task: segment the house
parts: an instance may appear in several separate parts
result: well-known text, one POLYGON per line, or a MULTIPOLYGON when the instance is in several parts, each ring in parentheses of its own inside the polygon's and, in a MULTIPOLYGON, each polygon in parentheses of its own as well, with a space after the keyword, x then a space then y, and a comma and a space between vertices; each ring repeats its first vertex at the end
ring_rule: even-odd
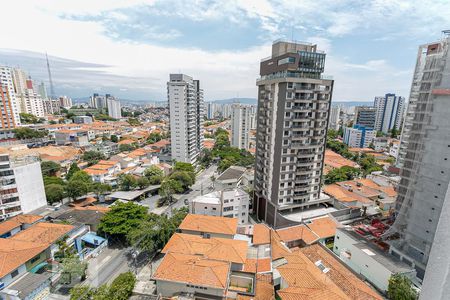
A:
POLYGON ((230 263, 225 261, 220 261, 208 259, 201 256, 176 253, 167 253, 164 257, 157 270, 153 275, 152 279, 156 281, 156 287, 158 294, 167 297, 171 297, 181 292, 190 293, 198 293, 203 294, 208 298, 212 296, 217 297, 217 299, 223 299, 226 293, 230 269, 230 263))
POLYGON ((274 272, 274 283, 279 299, 285 300, 296 299, 340 299, 379 300, 384 299, 377 292, 372 289, 330 255, 324 247, 320 245, 313 245, 297 250, 284 253, 282 259, 279 259, 275 267, 277 272, 274 272))
POLYGON ((171 238, 164 248, 160 253, 178 253, 194 255, 200 255, 211 259, 231 262, 231 270, 242 270, 247 259, 248 244, 246 241, 223 238, 206 238, 196 235, 179 233, 175 233, 171 238))
POLYGON ((289 248, 301 247, 312 244, 319 241, 320 237, 312 231, 305 225, 301 224, 302 225, 298 225, 286 228, 276 230, 276 232, 280 238, 281 241, 289 248))
POLYGON ((59 240, 67 236, 67 241, 69 245, 73 244, 76 233, 79 229, 71 225, 58 224, 54 223, 43 222, 39 222, 28 228, 16 234, 7 240, 21 241, 46 244, 50 250, 50 258, 54 259, 54 254, 59 250, 58 246, 54 243, 59 240))
POLYGON ((49 274, 27 273, 12 283, 6 288, 0 290, 0 298, 3 299, 20 300, 43 299, 47 299, 50 293, 51 281, 51 275, 49 274))
POLYGON ((333 169, 340 168, 346 166, 356 168, 358 167, 358 164, 350 160, 345 158, 339 154, 331 150, 327 149, 325 150, 324 165, 324 173, 326 174, 333 169))
POLYGON ((76 147, 81 147, 88 146, 89 144, 89 138, 88 131, 86 130, 80 129, 78 130, 60 130, 55 132, 55 139, 56 145, 72 145, 76 147))
POLYGON ((0 238, 0 260, 3 264, 0 264, 0 288, 6 287, 11 283, 16 280, 22 275, 40 263, 44 261, 49 257, 46 251, 48 249, 49 245, 45 243, 37 243, 30 241, 14 240, 10 239, 0 238))
POLYGON ((226 189, 237 188, 241 181, 245 172, 246 172, 246 168, 244 167, 235 166, 231 166, 223 172, 216 180, 215 183, 215 187, 218 189, 226 189))
POLYGON ((87 174, 91 176, 92 180, 95 182, 114 184, 116 179, 115 175, 121 171, 121 166, 119 162, 112 160, 101 160, 96 164, 91 166, 83 170, 87 173, 87 174))
POLYGON ((234 218, 221 217, 204 215, 188 214, 182 222, 179 227, 180 232, 183 233, 198 235, 208 237, 215 237, 228 238, 232 239, 237 231, 238 219, 234 218))
POLYGON ((14 235, 19 232, 29 227, 34 224, 43 220, 43 216, 25 214, 21 214, 8 219, 5 221, 0 223, 0 238, 7 238, 14 235))
POLYGON ((389 280, 392 275, 401 274, 412 279, 416 277, 416 272, 414 266, 408 264, 385 251, 383 251, 381 247, 366 239, 358 233, 351 227, 337 229, 335 238, 333 251, 341 260, 344 263, 355 272, 363 277, 381 291, 387 292, 389 280))
POLYGON ((189 201, 189 209, 190 213, 195 214, 215 216, 220 216, 234 218, 238 218, 238 224, 244 224, 248 222, 249 210, 249 194, 238 188, 235 189, 230 189, 219 191, 215 191, 204 195, 198 196, 189 201))
MULTIPOLYGON (((270 272, 271 268, 270 261, 261 260, 261 266, 256 265, 253 259, 249 260, 249 244, 247 240, 233 239, 237 226, 237 219, 207 216, 187 215, 179 227, 180 233, 175 233, 168 242, 162 251, 165 255, 152 278, 156 283, 157 293, 164 297, 180 296, 189 299, 250 299, 241 297, 250 297, 255 300, 257 287, 256 273, 259 267, 260 271, 270 272), (203 235, 198 234, 196 229, 199 225, 205 230, 203 235)), ((261 282, 259 288, 264 288, 267 292, 271 288, 261 282)))
POLYGON ((111 161, 115 161, 119 162, 122 169, 130 168, 135 167, 139 164, 139 159, 136 157, 131 157, 124 153, 120 153, 115 155, 110 158, 111 161))

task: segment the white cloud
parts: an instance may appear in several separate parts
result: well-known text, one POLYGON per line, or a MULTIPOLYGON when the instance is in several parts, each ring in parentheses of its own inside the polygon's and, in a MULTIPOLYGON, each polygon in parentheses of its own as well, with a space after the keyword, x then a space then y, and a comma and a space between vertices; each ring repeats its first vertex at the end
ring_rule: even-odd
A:
MULTIPOLYGON (((117 78, 109 83, 124 89, 133 87, 151 90, 164 98, 166 81, 170 72, 184 72, 202 80, 207 99, 232 97, 238 93, 243 97, 256 97, 255 79, 258 75, 259 59, 270 55, 270 42, 240 51, 220 51, 210 52, 198 49, 156 46, 150 42, 155 39, 168 40, 179 37, 184 33, 170 29, 164 32, 157 26, 145 28, 148 43, 144 44, 130 41, 119 41, 105 35, 106 28, 98 22, 60 18, 64 15, 99 16, 105 13, 118 22, 130 22, 130 17, 122 9, 150 6, 154 8, 157 1, 133 0, 81 0, 73 1, 51 0, 30 1, 14 0, 4 5, 3 9, 11 13, 2 15, 2 24, 15 24, 2 32, 0 48, 26 49, 85 62, 96 63, 109 66, 100 69, 107 74, 131 77, 127 83, 123 77, 117 78)), ((370 58, 364 63, 358 63, 336 55, 335 39, 361 32, 380 33, 379 39, 386 39, 395 34, 394 40, 406 35, 411 38, 428 37, 431 30, 438 31, 443 22, 447 22, 450 15, 450 5, 442 1, 424 1, 378 0, 364 2, 335 0, 315 1, 266 0, 182 1, 164 1, 165 9, 155 9, 155 13, 176 19, 188 18, 197 22, 208 20, 223 20, 225 27, 228 22, 244 24, 251 18, 260 19, 263 29, 269 36, 274 37, 293 28, 298 30, 305 40, 318 44, 318 48, 327 52, 327 72, 334 75, 336 80, 336 90, 335 99, 357 100, 385 89, 403 89, 404 94, 408 93, 410 77, 408 70, 396 70, 390 66, 387 56, 370 58)), ((142 26, 138 23, 131 26, 142 26)))

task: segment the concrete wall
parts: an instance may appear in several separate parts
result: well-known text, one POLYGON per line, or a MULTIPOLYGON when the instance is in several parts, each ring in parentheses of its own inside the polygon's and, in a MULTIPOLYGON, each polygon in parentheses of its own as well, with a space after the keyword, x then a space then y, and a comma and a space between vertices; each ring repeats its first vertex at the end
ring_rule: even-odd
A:
POLYGON ((194 285, 182 283, 168 281, 156 280, 156 285, 157 293, 162 295, 164 297, 170 297, 175 295, 181 292, 191 293, 195 293, 195 292, 209 295, 214 296, 222 297, 224 294, 224 290, 215 288, 205 287, 194 285))
POLYGON ((388 282, 392 273, 369 255, 353 245, 353 244, 358 243, 350 237, 338 230, 335 237, 333 252, 340 257, 340 259, 354 271, 363 276, 376 287, 382 291, 386 292, 388 287, 388 282), (350 253, 350 256, 345 255, 346 252, 350 253))
POLYGON ((23 264, 17 269, 18 271, 18 275, 17 275, 13 278, 11 275, 12 272, 1 278, 0 277, 0 282, 3 282, 5 285, 5 287, 12 283, 13 281, 17 279, 22 275, 26 273, 27 271, 25 264, 23 264))
POLYGON ((14 171, 21 207, 23 213, 28 213, 32 211, 47 205, 45 193, 43 180, 41 172, 40 162, 33 162, 33 163, 24 165, 22 166, 14 167, 14 171))
MULTIPOLYGON (((234 235, 221 234, 217 233, 209 233, 211 237, 225 238, 232 239, 234 238, 234 235)), ((202 232, 198 231, 186 230, 181 230, 181 233, 202 236, 202 233, 202 232)), ((207 233, 208 232, 204 232, 203 233, 207 233)))

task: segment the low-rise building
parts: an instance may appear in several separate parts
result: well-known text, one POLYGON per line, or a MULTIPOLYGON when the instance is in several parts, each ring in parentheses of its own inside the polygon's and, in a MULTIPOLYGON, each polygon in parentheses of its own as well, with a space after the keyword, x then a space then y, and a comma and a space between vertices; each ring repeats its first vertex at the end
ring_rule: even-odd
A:
POLYGON ((116 183, 116 176, 121 170, 121 166, 119 162, 111 160, 101 160, 96 164, 91 166, 83 170, 90 176, 94 182, 107 183, 113 185, 116 183))
POLYGON ((374 244, 374 242, 369 241, 356 232, 351 228, 337 228, 333 251, 343 262, 355 272, 363 277, 381 291, 387 292, 390 276, 397 274, 401 274, 414 279, 416 274, 415 268, 411 266, 391 255, 379 245, 374 244))
POLYGON ((80 129, 78 130, 60 130, 55 132, 55 139, 56 145, 72 145, 76 147, 81 147, 88 146, 89 144, 89 135, 87 130, 80 129))
POLYGON ((74 116, 73 119, 74 123, 77 124, 92 124, 93 122, 93 121, 92 117, 88 116, 74 116))
POLYGON ((331 150, 327 149, 325 150, 324 165, 324 173, 326 174, 333 169, 340 168, 346 166, 356 168, 358 167, 358 164, 350 160, 345 158, 339 154, 331 150))
POLYGON ((215 191, 211 193, 196 197, 189 202, 189 209, 190 213, 195 214, 215 216, 220 216, 239 219, 238 224, 245 224, 248 222, 249 212, 249 194, 238 188, 232 189, 219 191, 215 191))
POLYGON ((238 219, 234 218, 219 217, 213 216, 204 215, 188 214, 182 222, 179 227, 180 232, 183 233, 198 235, 208 237, 215 237, 228 238, 232 239, 237 231, 238 219))
POLYGON ((218 190, 224 189, 228 189, 237 188, 241 182, 242 179, 246 171, 246 167, 235 166, 231 166, 227 169, 216 179, 215 184, 215 188, 220 189, 218 190))

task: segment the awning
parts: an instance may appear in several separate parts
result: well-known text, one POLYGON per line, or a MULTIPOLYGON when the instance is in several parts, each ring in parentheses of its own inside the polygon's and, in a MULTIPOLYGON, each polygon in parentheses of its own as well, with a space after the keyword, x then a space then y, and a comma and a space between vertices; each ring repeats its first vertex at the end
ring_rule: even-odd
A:
POLYGON ((105 240, 105 239, 99 236, 98 236, 91 232, 90 232, 81 237, 81 240, 90 244, 98 246, 98 245, 102 244, 105 240))
POLYGON ((46 262, 42 262, 32 268, 29 272, 34 273, 38 272, 41 268, 49 264, 46 262))

